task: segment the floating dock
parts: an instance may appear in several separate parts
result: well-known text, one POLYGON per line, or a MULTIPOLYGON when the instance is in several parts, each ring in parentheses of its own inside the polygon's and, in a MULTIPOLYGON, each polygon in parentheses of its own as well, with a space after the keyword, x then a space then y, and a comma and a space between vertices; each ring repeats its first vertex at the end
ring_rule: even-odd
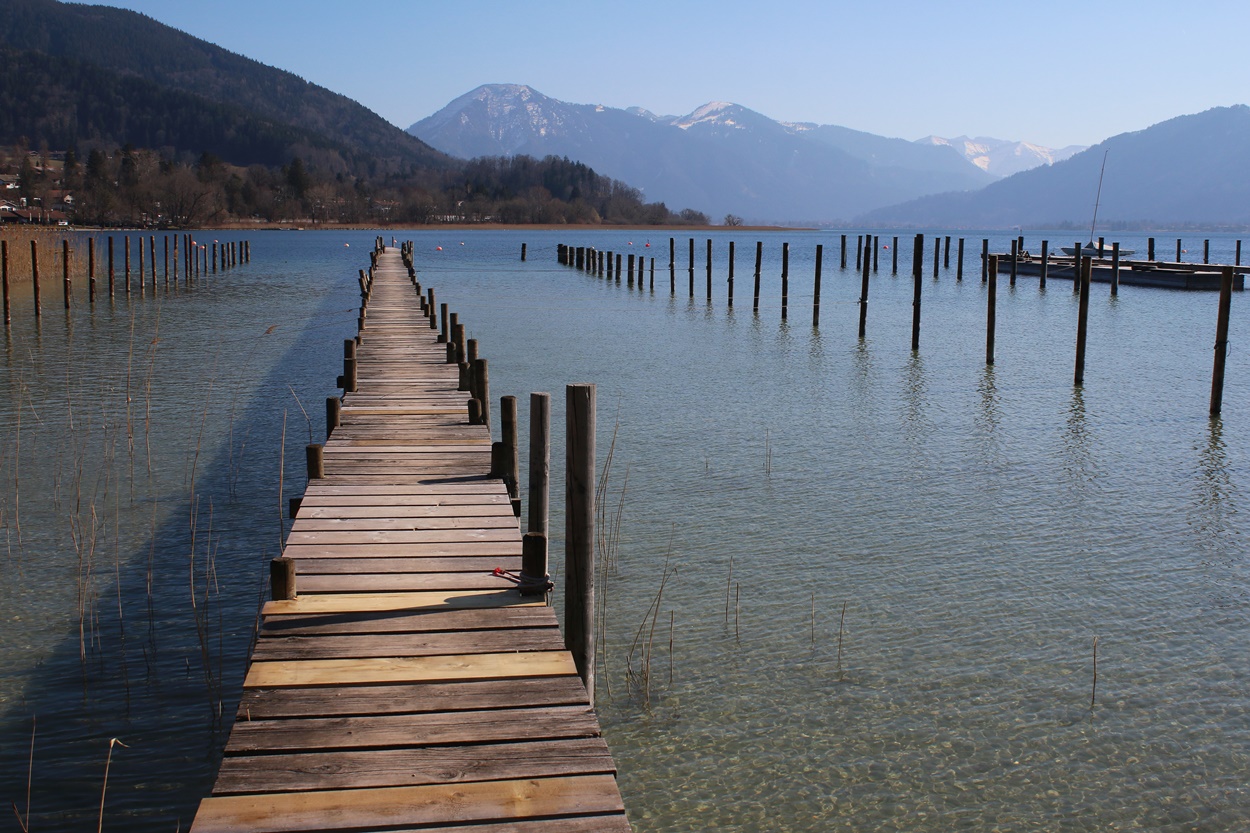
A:
MULTIPOLYGON (((1120 285, 1204 291, 1220 291, 1222 265, 1179 262, 1136 260, 1122 260, 1119 265, 1119 281, 1120 285)), ((1074 276, 1074 258, 1070 256, 1048 256, 1046 267, 1046 278, 1072 280, 1074 276)), ((1115 268, 1110 257, 1092 258, 1091 281, 1099 283, 1113 283, 1115 268)), ((1016 270, 1018 276, 1041 277, 1042 258, 1024 254, 1017 257, 1016 270)), ((1250 265, 1234 266, 1234 291, 1244 291, 1245 273, 1250 272, 1250 265)), ((1012 266, 1012 254, 998 254, 999 274, 1009 274, 1012 266)))
POLYGON ((468 393, 458 391, 458 367, 451 363, 398 250, 389 247, 379 254, 369 290, 368 316, 356 354, 357 388, 344 394, 339 420, 324 447, 324 477, 310 480, 283 551, 296 565, 296 598, 265 603, 257 644, 216 784, 193 821, 192 832, 279 831, 471 830, 475 833, 629 833, 614 763, 551 607, 539 596, 521 596, 507 573, 519 573, 523 539, 503 480, 490 477, 491 439, 487 426, 468 424, 468 393))

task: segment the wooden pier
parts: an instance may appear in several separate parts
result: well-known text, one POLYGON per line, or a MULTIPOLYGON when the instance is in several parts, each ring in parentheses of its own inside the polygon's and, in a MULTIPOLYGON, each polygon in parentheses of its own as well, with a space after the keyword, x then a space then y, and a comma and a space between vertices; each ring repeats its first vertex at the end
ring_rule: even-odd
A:
POLYGON ((469 830, 479 833, 629 832, 611 756, 554 614, 541 596, 520 596, 510 575, 520 572, 522 539, 505 484, 490 476, 491 440, 487 426, 468 424, 468 393, 458 391, 458 366, 450 363, 398 251, 389 247, 378 256, 356 361, 356 390, 343 396, 339 422, 324 447, 324 477, 310 480, 283 552, 296 563, 296 599, 267 602, 239 708, 212 796, 203 800, 191 829, 195 833, 230 831, 469 830))

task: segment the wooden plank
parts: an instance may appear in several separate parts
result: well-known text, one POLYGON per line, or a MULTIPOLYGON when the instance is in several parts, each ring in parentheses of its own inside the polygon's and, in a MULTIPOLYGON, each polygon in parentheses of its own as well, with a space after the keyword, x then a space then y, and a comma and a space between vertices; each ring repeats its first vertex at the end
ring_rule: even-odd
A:
POLYGON ((302 511, 290 529, 292 533, 314 532, 355 531, 371 532, 389 530, 408 530, 412 531, 462 529, 506 529, 519 530, 518 521, 510 507, 490 507, 490 513, 478 513, 467 515, 445 512, 427 515, 414 515, 406 517, 377 517, 336 518, 310 513, 306 515, 302 511))
POLYGON ((552 740, 470 745, 454 747, 373 750, 342 752, 294 753, 259 756, 229 756, 224 759, 212 794, 217 795, 366 788, 485 781, 590 774, 610 774, 616 771, 606 744, 601 738, 589 737, 552 740))
POLYGON ((587 692, 577 677, 523 678, 499 680, 477 680, 396 684, 346 685, 333 688, 260 688, 243 690, 237 715, 239 721, 303 717, 352 716, 446 712, 588 704, 587 692))
POLYGON ((328 822, 349 829, 393 828, 403 825, 429 825, 560 816, 624 813, 614 778, 610 775, 587 775, 457 784, 213 797, 205 799, 191 829, 195 833, 235 833, 242 829, 261 829, 281 833, 325 830, 328 822))
POLYGON ((311 717, 298 720, 250 720, 235 725, 226 748, 226 755, 285 752, 396 748, 544 740, 564 738, 597 737, 600 733, 597 720, 589 706, 576 705, 518 709, 333 717, 311 717))
POLYGON ((366 556, 385 557, 419 557, 477 555, 481 556, 502 555, 521 555, 521 540, 509 541, 477 542, 432 542, 406 545, 384 544, 303 544, 287 545, 283 555, 301 559, 326 558, 346 558, 366 556))
POLYGON ((427 592, 343 594, 297 596, 294 600, 270 601, 263 606, 262 615, 275 615, 309 613, 323 614, 392 611, 413 611, 437 609, 487 608, 509 606, 543 606, 545 602, 529 597, 523 597, 514 590, 497 591, 427 592))
POLYGON ((297 581, 298 592, 309 594, 417 592, 432 591, 476 591, 515 587, 518 581, 489 573, 428 573, 414 574, 394 573, 372 574, 300 575, 297 581))
POLYGON ((410 574, 467 572, 488 574, 499 568, 514 572, 520 571, 521 561, 518 556, 396 557, 320 558, 297 559, 297 573, 301 579, 308 575, 330 575, 400 573, 410 574))
POLYGON ((473 631, 502 628, 548 627, 556 623, 554 611, 549 606, 535 606, 492 609, 437 610, 418 612, 385 612, 314 615, 270 616, 264 618, 260 630, 261 636, 286 635, 315 635, 398 633, 404 634, 437 631, 473 631))
POLYGON ((575 675, 577 671, 567 651, 547 651, 520 654, 510 653, 468 654, 427 657, 310 660, 302 661, 256 662, 250 665, 244 684, 246 688, 441 681, 575 675))
POLYGON ((288 536, 288 546, 294 544, 320 545, 373 543, 402 545, 408 544, 464 542, 504 542, 519 539, 519 530, 514 526, 510 528, 472 528, 416 530, 362 530, 342 532, 326 531, 292 531, 288 536))
POLYGON ((253 661, 287 661, 320 659, 393 658, 509 652, 560 651, 564 649, 563 639, 553 618, 550 628, 497 629, 468 632, 389 633, 372 635, 352 634, 348 635, 272 636, 258 640, 253 655, 253 661))

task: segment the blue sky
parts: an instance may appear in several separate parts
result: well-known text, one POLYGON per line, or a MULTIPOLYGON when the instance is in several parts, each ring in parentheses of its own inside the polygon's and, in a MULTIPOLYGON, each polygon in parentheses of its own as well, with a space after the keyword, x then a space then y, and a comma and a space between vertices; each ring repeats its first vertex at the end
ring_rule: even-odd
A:
POLYGON ((1086 144, 1209 107, 1250 102, 1250 66, 1244 45, 1250 29, 1250 3, 1240 0, 1181 2, 1098 0, 1021 3, 1011 0, 978 0, 841 2, 810 0, 603 3, 536 0, 529 2, 387 0, 353 3, 332 0, 216 0, 211 5, 180 0, 109 0, 106 4, 130 9, 353 98, 400 127, 407 127, 482 83, 524 83, 555 99, 620 107, 639 105, 660 114, 684 114, 711 100, 733 101, 779 120, 834 124, 896 137, 983 135, 1048 145, 1086 144))

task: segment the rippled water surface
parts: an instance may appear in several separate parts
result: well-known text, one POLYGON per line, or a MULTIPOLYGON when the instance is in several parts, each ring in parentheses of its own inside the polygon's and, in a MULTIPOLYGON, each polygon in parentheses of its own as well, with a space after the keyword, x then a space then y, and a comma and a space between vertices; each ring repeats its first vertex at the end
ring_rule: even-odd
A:
MULTIPOLYGON (((1093 286, 1085 386, 1072 386, 1077 302, 1070 282, 999 279, 996 364, 985 365, 985 287, 979 276, 980 235, 969 234, 964 281, 925 263, 921 351, 911 352, 910 235, 901 238, 901 275, 891 276, 887 251, 870 285, 867 339, 857 339, 859 276, 838 266, 836 233, 713 233, 714 299, 706 300, 705 234, 696 238, 695 298, 689 298, 686 237, 677 237, 676 293, 669 293, 668 236, 605 231, 412 232, 421 276, 465 323, 491 365, 492 395, 518 394, 524 422, 529 391, 553 392, 553 530, 561 530, 563 385, 597 382, 601 464, 615 436, 607 502, 620 523, 614 564, 598 588, 606 606, 598 702, 636 830, 1233 830, 1250 824, 1244 774, 1250 767, 1244 494, 1250 377, 1243 296, 1235 296, 1223 417, 1208 418, 1216 294, 1093 286), (557 242, 656 257, 654 292, 556 265, 557 242), (815 245, 825 246, 820 327, 810 324, 815 245), (754 242, 765 241, 759 314, 751 312, 754 242), (780 319, 781 242, 790 242, 788 322, 780 319), (735 306, 726 306, 728 240, 737 240, 735 306)), ((59 310, 36 333, 21 314, 8 341, 3 464, 8 552, 0 598, 5 660, 4 797, 23 808, 32 715, 36 716, 33 814, 74 805, 37 829, 95 818, 109 737, 131 744, 114 749, 105 826, 167 830, 191 812, 215 761, 212 704, 236 692, 267 558, 278 548, 278 451, 286 412, 288 494, 298 493, 307 408, 317 440, 343 334, 351 332, 354 278, 372 234, 253 234, 254 263, 188 292, 72 314, 72 337, 59 310), (95 502, 99 540, 88 578, 95 613, 80 641, 76 525, 95 502), (128 361, 132 428, 125 424, 128 361)), ((1212 259, 1232 261, 1232 238, 1212 238, 1212 259)))

